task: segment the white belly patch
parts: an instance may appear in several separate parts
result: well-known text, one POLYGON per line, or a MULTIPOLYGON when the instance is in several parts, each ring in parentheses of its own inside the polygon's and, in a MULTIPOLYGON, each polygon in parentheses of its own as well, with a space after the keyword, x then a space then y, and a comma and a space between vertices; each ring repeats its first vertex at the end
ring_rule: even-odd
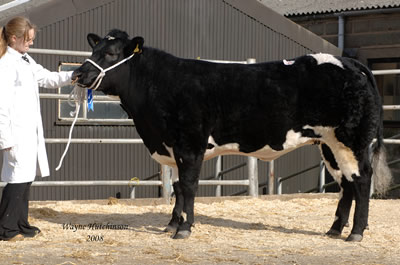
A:
POLYGON ((248 153, 244 153, 239 151, 240 147, 238 143, 232 143, 219 146, 215 143, 214 139, 210 136, 208 142, 215 147, 207 150, 205 154, 205 161, 219 155, 240 155, 256 157, 262 160, 266 161, 270 161, 276 159, 281 156, 295 149, 304 145, 312 143, 314 141, 310 138, 306 137, 302 137, 300 132, 294 132, 293 130, 289 130, 286 135, 286 140, 283 144, 283 150, 278 151, 273 149, 268 145, 254 152, 248 153))
MULTIPOLYGON (((270 161, 276 159, 281 156, 297 148, 307 144, 311 144, 314 140, 310 138, 306 137, 302 137, 301 132, 294 132, 293 130, 289 130, 286 135, 286 140, 283 146, 283 150, 278 151, 273 149, 268 145, 254 152, 248 153, 244 153, 239 151, 240 147, 238 143, 232 143, 226 144, 219 146, 215 141, 211 135, 207 142, 214 147, 212 149, 207 149, 204 156, 204 160, 208 160, 221 155, 240 155, 256 157, 262 160, 266 161, 270 161)), ((164 146, 168 152, 169 152, 170 156, 161 155, 156 152, 152 154, 152 158, 161 164, 162 164, 174 167, 176 166, 175 158, 171 147, 168 147, 164 142, 164 146)), ((185 162, 179 158, 181 163, 185 162)))
MULTIPOLYGON (((307 125, 302 128, 305 129, 312 130, 317 135, 322 136, 319 138, 311 138, 302 136, 301 132, 296 132, 293 130, 289 130, 286 134, 286 139, 282 146, 283 150, 278 151, 273 149, 268 145, 254 152, 248 153, 239 152, 240 148, 239 143, 230 143, 219 146, 215 141, 211 135, 207 142, 214 147, 212 149, 207 149, 204 156, 205 161, 220 155, 238 155, 251 156, 266 161, 274 160, 287 153, 302 146, 314 143, 317 140, 327 144, 331 150, 340 169, 341 170, 334 170, 328 165, 326 166, 335 179, 340 183, 342 175, 343 174, 348 181, 353 181, 353 175, 360 176, 358 162, 354 155, 353 151, 338 140, 335 135, 335 128, 320 126, 309 126, 307 125)), ((156 152, 152 154, 152 158, 161 164, 167 165, 172 167, 176 167, 175 159, 172 148, 164 144, 165 149, 169 152, 170 156, 166 156, 160 155, 156 152)), ((185 163, 182 158, 178 158, 181 163, 185 163)))

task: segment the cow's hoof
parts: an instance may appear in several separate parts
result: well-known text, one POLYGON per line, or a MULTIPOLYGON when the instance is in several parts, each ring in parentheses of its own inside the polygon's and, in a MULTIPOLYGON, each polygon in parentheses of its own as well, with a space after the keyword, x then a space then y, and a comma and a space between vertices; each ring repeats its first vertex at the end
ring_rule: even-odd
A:
POLYGON ((346 240, 346 241, 351 242, 361 242, 363 238, 363 236, 358 234, 350 234, 346 240))
POLYGON ((191 233, 190 231, 186 230, 182 230, 180 231, 179 231, 171 238, 176 239, 184 239, 189 237, 191 233))
POLYGON ((333 229, 331 229, 325 234, 331 237, 339 237, 341 234, 341 232, 337 230, 333 229))
POLYGON ((177 231, 177 227, 169 225, 164 229, 164 231, 162 232, 171 233, 169 232, 175 233, 177 231))

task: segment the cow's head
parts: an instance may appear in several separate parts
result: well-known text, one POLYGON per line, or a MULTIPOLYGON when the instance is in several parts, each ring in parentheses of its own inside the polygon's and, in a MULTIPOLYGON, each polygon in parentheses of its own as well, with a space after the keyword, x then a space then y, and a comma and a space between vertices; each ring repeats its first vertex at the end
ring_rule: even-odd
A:
POLYGON ((129 70, 127 67, 129 61, 123 61, 135 54, 141 54, 144 41, 143 37, 136 37, 130 40, 127 33, 119 30, 112 30, 103 38, 91 33, 87 35, 87 39, 93 50, 92 55, 77 69, 73 73, 72 79, 77 82, 79 86, 95 89, 98 87, 98 90, 114 94, 113 91, 121 80, 121 73, 129 70), (99 75, 105 75, 101 79, 99 75))

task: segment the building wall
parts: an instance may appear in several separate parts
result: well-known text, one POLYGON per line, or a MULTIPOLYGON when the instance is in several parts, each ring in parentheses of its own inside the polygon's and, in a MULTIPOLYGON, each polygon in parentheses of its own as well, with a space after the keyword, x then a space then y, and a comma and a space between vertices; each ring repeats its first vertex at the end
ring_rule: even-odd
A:
MULTIPOLYGON (((400 12, 389 13, 354 16, 345 16, 345 41, 344 45, 347 55, 354 57, 367 64, 369 59, 378 58, 386 58, 399 57, 400 47, 400 12)), ((338 45, 338 17, 330 15, 321 15, 314 17, 290 17, 293 21, 328 41, 334 45, 338 45)))
MULTIPOLYGON (((258 62, 288 58, 319 51, 340 52, 331 45, 280 16, 255 1, 246 1, 246 7, 268 16, 277 16, 273 26, 266 25, 263 17, 253 17, 239 9, 235 4, 241 1, 191 0, 117 0, 113 1, 92 1, 55 1, 37 10, 28 11, 27 15, 40 27, 35 43, 36 48, 90 51, 85 36, 91 32, 104 36, 109 30, 116 28, 124 29, 132 36, 144 36, 145 45, 156 47, 181 57, 241 61, 254 57, 258 62), (286 35, 279 31, 280 24, 282 28, 286 35)), ((144 145, 99 145, 91 144, 71 145, 61 170, 57 172, 54 169, 57 165, 65 146, 64 144, 47 144, 51 175, 47 180, 127 180, 136 177, 142 180, 160 171, 160 166, 150 158, 144 145)), ((32 187, 31 199, 39 200, 100 199, 119 194, 123 198, 129 197, 130 188, 126 186, 106 187, 32 187)), ((306 147, 285 156, 276 162, 276 176, 284 176, 319 162, 319 151, 314 147, 306 147)), ((73 138, 139 138, 134 126, 111 126, 81 125, 77 124, 74 130, 73 138)), ((67 138, 70 127, 59 123, 57 119, 57 100, 41 99, 45 138, 67 138)), ((297 192, 316 185, 318 171, 313 170, 285 184, 284 192, 297 192)), ((84 58, 68 56, 32 55, 36 60, 50 70, 57 70, 59 62, 82 62, 84 58)), ((136 197, 158 197, 160 192, 158 187, 137 187, 136 197)), ((215 159, 204 163, 201 175, 201 180, 215 174, 215 159)), ((223 176, 227 179, 247 179, 247 166, 223 176)), ((229 156, 224 159, 224 170, 246 161, 243 157, 229 156)), ((259 183, 265 182, 267 174, 267 163, 259 161, 259 183)), ((213 196, 215 187, 199 187, 198 196, 213 196)), ((229 195, 242 191, 245 187, 223 187, 223 195, 229 195)), ((41 92, 51 92, 42 88, 41 92)))

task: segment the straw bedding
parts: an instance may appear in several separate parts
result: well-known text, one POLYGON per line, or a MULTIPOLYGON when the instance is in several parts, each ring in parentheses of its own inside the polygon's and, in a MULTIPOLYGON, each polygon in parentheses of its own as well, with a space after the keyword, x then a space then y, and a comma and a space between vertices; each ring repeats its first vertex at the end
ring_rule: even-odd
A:
POLYGON ((41 228, 43 232, 38 238, 15 242, 0 242, 0 258, 2 264, 346 264, 398 264, 400 257, 400 200, 372 200, 370 208, 369 230, 365 232, 363 241, 359 243, 350 243, 343 241, 349 233, 350 228, 346 228, 341 238, 330 238, 324 235, 332 223, 337 203, 337 195, 292 195, 290 196, 264 196, 259 198, 223 199, 212 199, 196 202, 195 209, 196 221, 190 239, 180 240, 172 240, 169 234, 162 232, 170 217, 173 205, 137 205, 133 202, 110 200, 110 203, 104 202, 69 201, 61 202, 31 202, 30 211, 30 223, 41 228))

